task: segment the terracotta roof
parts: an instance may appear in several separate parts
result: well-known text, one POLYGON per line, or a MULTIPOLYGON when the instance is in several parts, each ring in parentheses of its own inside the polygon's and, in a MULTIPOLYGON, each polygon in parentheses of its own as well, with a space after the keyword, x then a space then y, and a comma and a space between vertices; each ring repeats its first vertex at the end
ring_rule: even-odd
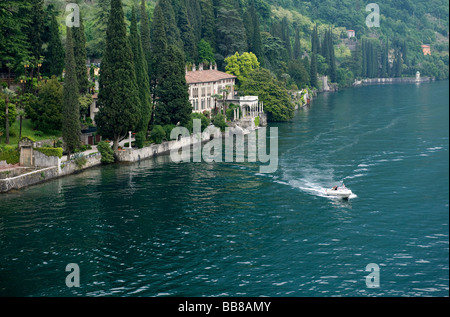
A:
POLYGON ((211 70, 192 71, 188 71, 186 74, 186 80, 187 84, 199 83, 204 82, 213 82, 225 79, 234 79, 237 77, 236 76, 228 74, 224 72, 219 71, 209 69, 211 70))

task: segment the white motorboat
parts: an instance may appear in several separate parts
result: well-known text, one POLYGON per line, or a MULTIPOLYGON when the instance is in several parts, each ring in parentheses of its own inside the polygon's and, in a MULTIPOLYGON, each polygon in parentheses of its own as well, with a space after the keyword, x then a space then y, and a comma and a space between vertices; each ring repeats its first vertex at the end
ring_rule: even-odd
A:
POLYGON ((325 192, 327 196, 333 196, 338 198, 347 199, 353 194, 351 190, 345 187, 345 185, 344 185, 340 187, 336 186, 330 189, 326 189, 325 192))

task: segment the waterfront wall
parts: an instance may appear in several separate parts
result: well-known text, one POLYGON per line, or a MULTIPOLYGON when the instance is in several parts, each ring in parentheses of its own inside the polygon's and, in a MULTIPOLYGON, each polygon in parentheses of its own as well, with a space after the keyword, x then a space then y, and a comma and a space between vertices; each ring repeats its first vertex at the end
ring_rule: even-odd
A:
POLYGON ((74 160, 66 161, 59 164, 59 169, 58 176, 63 176, 79 172, 88 168, 90 168, 101 164, 101 154, 99 153, 94 153, 89 155, 85 156, 86 160, 86 162, 83 166, 79 167, 78 166, 74 160))
POLYGON ((57 165, 52 167, 48 167, 17 176, 5 179, 0 179, 0 192, 5 192, 9 191, 13 189, 18 189, 32 185, 36 184, 55 178, 59 176, 58 169, 57 165))
POLYGON ((86 162, 83 166, 79 167, 74 160, 62 162, 58 157, 49 157, 44 154, 34 150, 34 162, 37 167, 38 168, 29 172, 30 168, 23 168, 23 167, 12 169, 8 175, 8 178, 0 177, 0 193, 9 191, 13 189, 19 189, 40 183, 63 176, 76 173, 81 171, 101 164, 101 153, 95 153, 85 156, 86 162), (52 166, 46 167, 46 166, 53 164, 52 166))
POLYGON ((355 80, 354 84, 352 85, 356 86, 361 85, 380 84, 387 83, 385 84, 398 83, 415 83, 428 82, 432 81, 432 78, 428 77, 421 77, 417 80, 416 77, 397 77, 395 78, 369 78, 363 79, 359 81, 355 80))
MULTIPOLYGON (((75 160, 61 162, 61 159, 57 157, 49 157, 42 153, 37 151, 33 151, 33 165, 36 170, 28 171, 31 169, 20 168, 22 172, 13 172, 0 178, 0 193, 14 189, 18 189, 43 182, 51 179, 76 173, 81 171, 101 164, 101 154, 97 152, 86 156, 86 163, 79 167, 75 160)), ((186 137, 180 137, 179 140, 166 141, 159 144, 154 144, 140 149, 134 148, 129 149, 127 148, 115 152, 116 161, 121 162, 135 162, 163 154, 167 154, 173 149, 178 149, 195 144, 206 142, 211 140, 214 136, 209 133, 197 133, 186 137)), ((260 125, 267 125, 267 116, 265 114, 260 117, 260 125)), ((220 133, 220 137, 223 137, 223 133, 220 133)))
POLYGON ((139 149, 133 148, 130 149, 126 148, 122 150, 115 152, 115 156, 117 161, 122 162, 136 162, 148 158, 153 157, 157 155, 169 153, 172 149, 178 149, 184 146, 190 146, 190 145, 210 140, 210 135, 207 133, 200 133, 198 134, 194 134, 188 137, 183 137, 178 140, 166 141, 159 144, 153 144, 149 146, 139 149))

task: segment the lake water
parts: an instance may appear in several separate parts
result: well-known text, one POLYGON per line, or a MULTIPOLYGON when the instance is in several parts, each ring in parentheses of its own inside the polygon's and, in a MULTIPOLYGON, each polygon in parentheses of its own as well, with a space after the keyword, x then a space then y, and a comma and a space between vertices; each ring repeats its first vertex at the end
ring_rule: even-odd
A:
POLYGON ((308 110, 298 110, 292 122, 269 125, 279 129, 279 162, 277 172, 269 174, 259 174, 259 163, 173 163, 167 155, 133 164, 119 164, 94 168, 75 175, 0 195, 0 296, 449 296, 449 88, 446 82, 368 86, 319 95, 308 110), (356 194, 349 201, 335 200, 325 197, 324 190, 342 182, 356 194), (66 287, 66 266, 75 262, 80 268, 80 287, 66 287), (368 288, 366 266, 371 263, 379 266, 379 287, 368 288))

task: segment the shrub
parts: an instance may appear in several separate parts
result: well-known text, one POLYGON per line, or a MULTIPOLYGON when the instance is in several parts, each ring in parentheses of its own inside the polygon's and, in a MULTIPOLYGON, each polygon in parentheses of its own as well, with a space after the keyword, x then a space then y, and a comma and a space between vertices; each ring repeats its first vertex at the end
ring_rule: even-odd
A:
POLYGON ((136 132, 135 139, 135 144, 137 148, 142 148, 144 147, 144 143, 146 139, 146 133, 145 131, 141 131, 137 133, 136 132))
POLYGON ((258 115, 257 117, 255 117, 254 121, 255 127, 258 127, 260 122, 260 119, 258 115))
POLYGON ((210 121, 208 117, 206 117, 206 115, 202 113, 197 113, 193 112, 190 116, 190 121, 188 122, 186 127, 189 131, 191 134, 193 131, 193 120, 196 119, 200 119, 201 121, 201 131, 202 131, 207 128, 210 123, 210 121))
POLYGON ((219 114, 216 115, 213 121, 214 126, 219 127, 221 131, 225 131, 225 127, 227 127, 227 125, 225 121, 225 117, 224 115, 219 113, 219 114))
POLYGON ((47 156, 56 156, 60 158, 61 158, 63 154, 63 149, 61 148, 45 147, 42 147, 38 148, 34 148, 32 149, 42 153, 47 156))
POLYGON ((24 136, 19 140, 22 141, 25 139, 27 139, 31 141, 32 142, 36 142, 36 141, 33 137, 29 136, 24 136))
POLYGON ((20 159, 20 153, 18 149, 10 149, 0 153, 0 161, 6 161, 8 165, 9 164, 15 164, 19 163, 20 159))
POLYGON ((170 136, 172 129, 176 127, 176 126, 172 124, 168 124, 168 125, 163 126, 163 128, 165 132, 165 136, 166 140, 169 140, 170 138, 170 136))
POLYGON ((158 125, 154 126, 151 132, 151 136, 154 142, 158 144, 162 143, 162 142, 166 136, 166 134, 164 129, 161 125, 158 125))
POLYGON ((8 152, 15 149, 15 147, 11 145, 1 144, 0 145, 0 153, 8 152))
POLYGON ((105 164, 113 163, 115 160, 114 156, 114 152, 109 143, 110 142, 104 141, 102 141, 98 143, 97 148, 101 154, 102 155, 101 162, 105 164))
POLYGON ((78 168, 82 168, 87 162, 87 160, 84 155, 83 153, 78 153, 73 156, 73 159, 78 168))

